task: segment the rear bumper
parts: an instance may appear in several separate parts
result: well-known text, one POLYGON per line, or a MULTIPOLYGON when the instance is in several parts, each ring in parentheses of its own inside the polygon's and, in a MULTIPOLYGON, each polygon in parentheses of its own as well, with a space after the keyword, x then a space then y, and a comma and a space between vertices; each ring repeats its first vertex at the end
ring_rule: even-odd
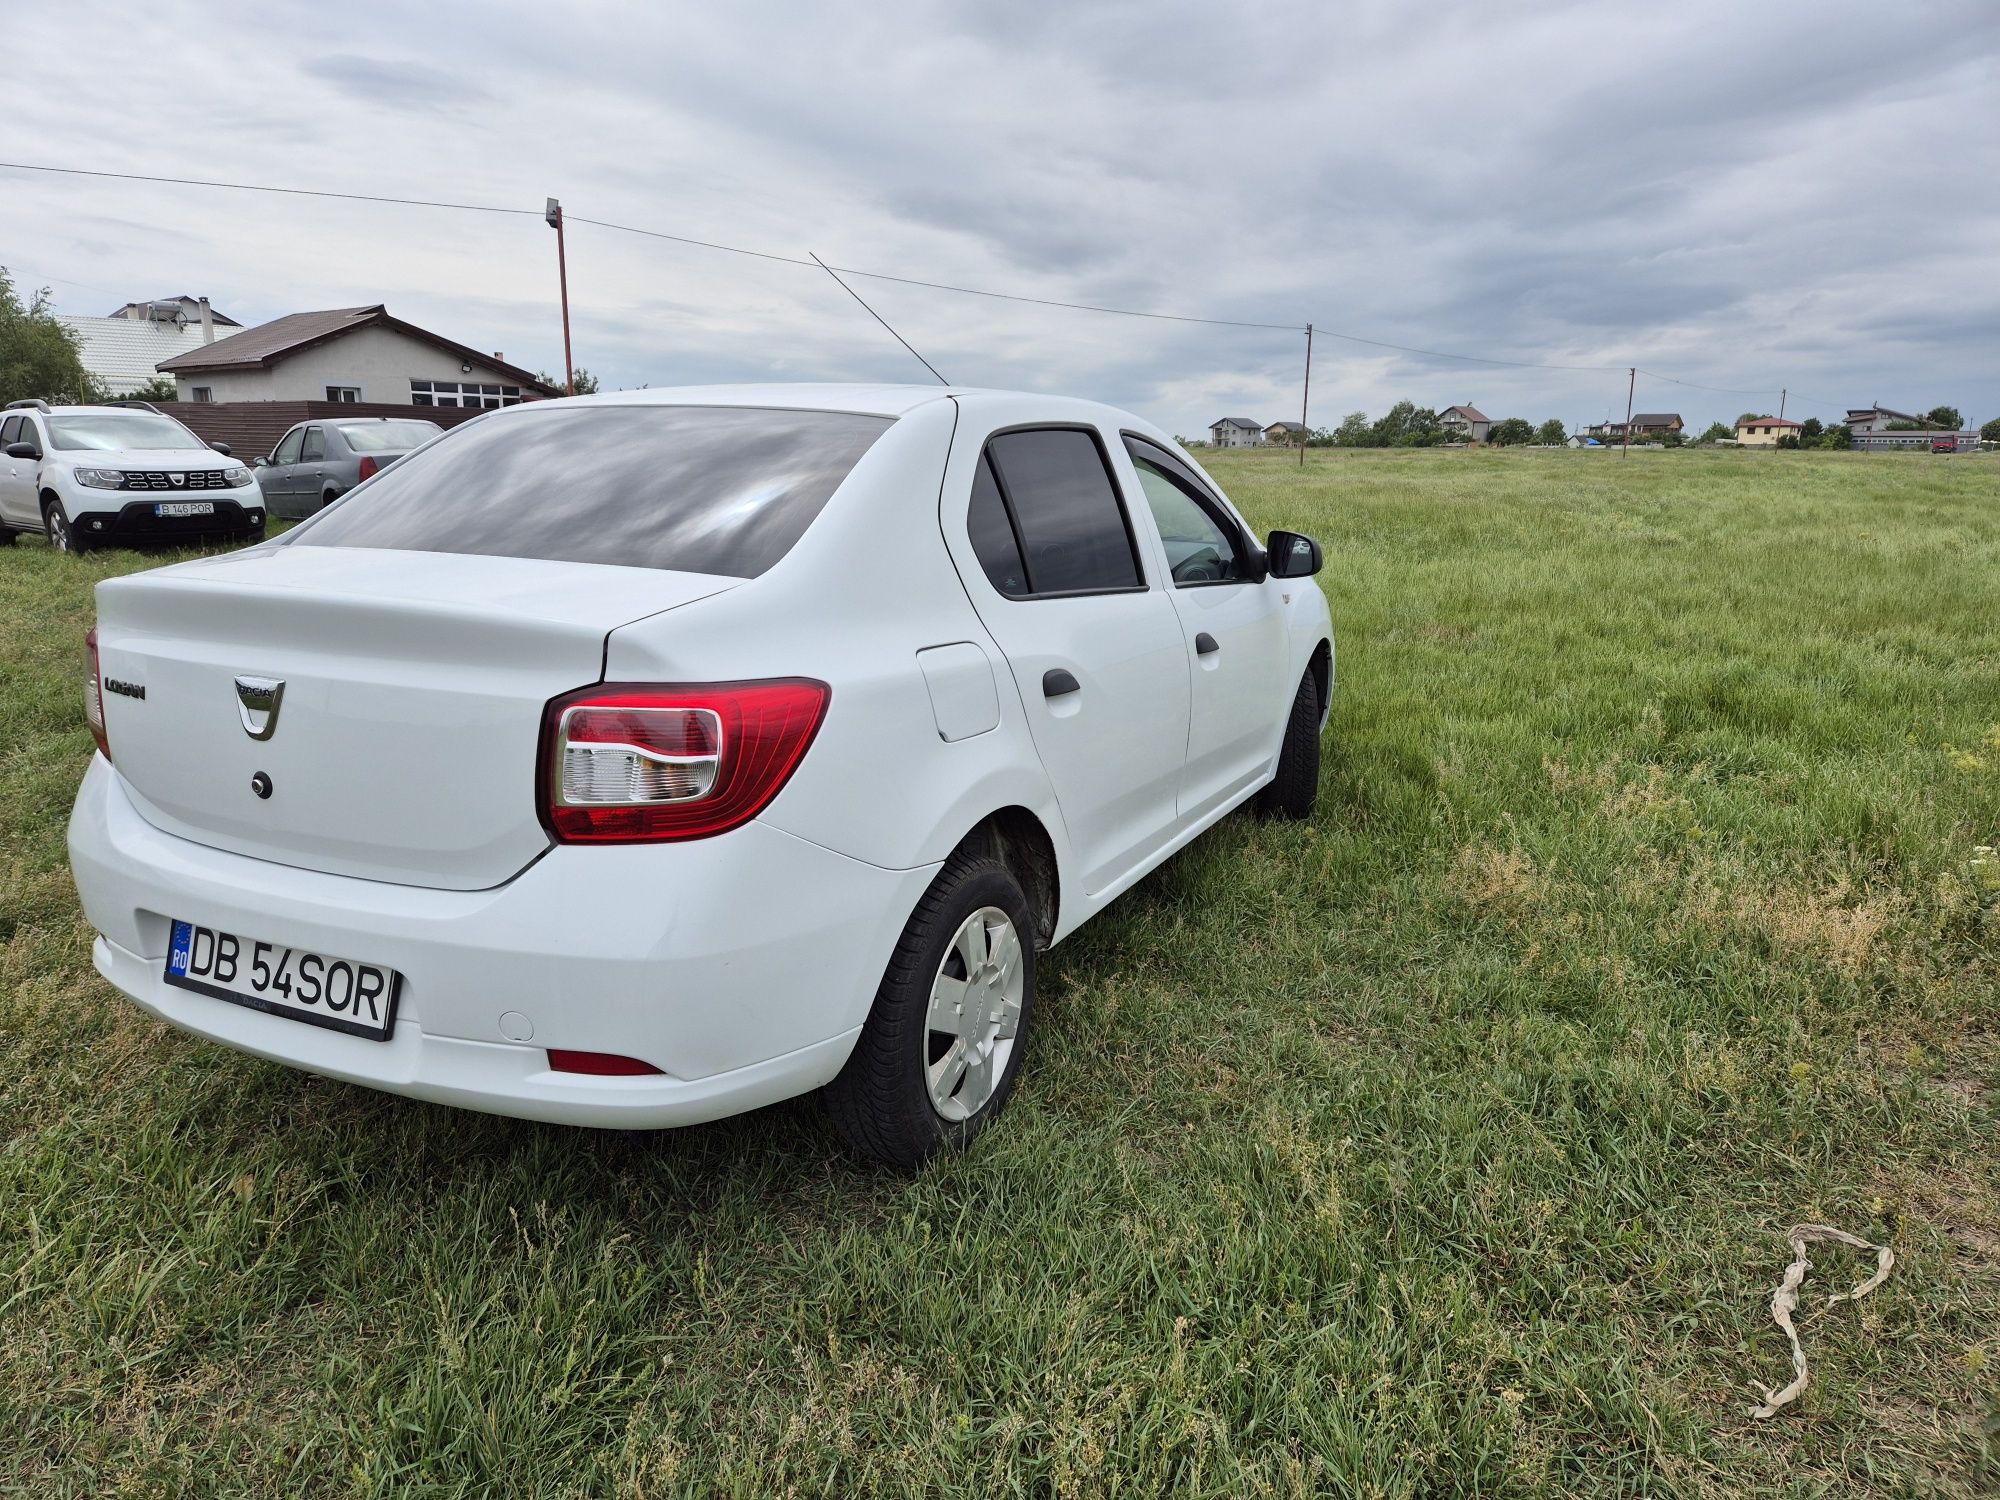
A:
POLYGON ((755 822, 720 838, 673 845, 554 849, 505 885, 481 892, 434 890, 304 871, 210 848, 158 830, 140 818, 109 763, 93 757, 69 825, 72 866, 86 913, 100 934, 92 955, 101 974, 144 1009, 185 1030, 287 1065, 403 1095, 510 1116, 580 1125, 646 1129, 715 1119, 805 1092, 830 1080, 847 1058, 900 931, 937 868, 883 871, 755 822), (275 943, 349 955, 395 968, 405 977, 391 1040, 369 1041, 167 986, 162 978, 171 919, 184 918, 275 943), (633 1055, 663 1070, 661 1075, 601 1078, 551 1071, 548 1047, 633 1055))

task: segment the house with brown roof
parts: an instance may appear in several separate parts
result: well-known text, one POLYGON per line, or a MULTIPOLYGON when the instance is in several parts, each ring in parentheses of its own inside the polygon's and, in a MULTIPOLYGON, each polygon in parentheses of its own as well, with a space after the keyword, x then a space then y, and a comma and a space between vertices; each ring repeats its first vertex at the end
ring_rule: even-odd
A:
POLYGON ((1738 422, 1735 431, 1736 440, 1742 447, 1775 446, 1783 436, 1797 436, 1803 424, 1768 415, 1752 417, 1738 422))
POLYGON ((1486 441, 1492 426, 1490 419, 1470 405, 1452 405, 1438 414, 1439 425, 1456 441, 1479 443, 1486 441))
POLYGON ((163 360, 155 368, 173 377, 183 402, 317 401, 447 407, 497 407, 560 394, 524 369, 391 316, 383 304, 291 314, 163 360))

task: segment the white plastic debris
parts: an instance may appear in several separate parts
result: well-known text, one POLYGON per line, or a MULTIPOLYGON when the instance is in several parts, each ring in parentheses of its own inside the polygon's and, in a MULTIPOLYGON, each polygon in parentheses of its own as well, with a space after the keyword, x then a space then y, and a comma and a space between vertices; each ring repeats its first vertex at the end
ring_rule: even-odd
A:
POLYGON ((1763 1404, 1750 1410, 1751 1417, 1768 1418, 1793 1401, 1806 1389, 1809 1379, 1807 1362, 1792 1316, 1798 1305, 1798 1290, 1811 1264, 1807 1256, 1807 1244, 1816 1241, 1831 1241, 1877 1254, 1877 1268, 1873 1275, 1846 1292, 1829 1295, 1827 1306, 1860 1299, 1885 1281, 1896 1257, 1888 1247, 1875 1245, 1849 1233, 1826 1225, 1797 1225, 1786 1235, 1795 1255, 1773 1295, 1771 1307, 1772 1318, 1789 1339, 1795 1377, 1785 1388, 1775 1391, 1760 1382, 1751 1382, 1765 1397, 1763 1404))

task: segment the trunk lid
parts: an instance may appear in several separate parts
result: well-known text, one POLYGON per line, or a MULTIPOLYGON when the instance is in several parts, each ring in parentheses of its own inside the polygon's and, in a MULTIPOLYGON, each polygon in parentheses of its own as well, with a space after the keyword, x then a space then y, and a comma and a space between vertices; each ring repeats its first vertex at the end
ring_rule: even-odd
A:
POLYGON ((547 848, 534 781, 542 711, 549 698, 601 678, 605 636, 619 626, 737 586, 744 580, 714 575, 488 556, 278 545, 104 582, 97 587, 99 649, 113 762, 141 815, 161 829, 204 844, 292 866, 418 886, 479 890, 508 880, 547 848), (284 683, 268 722, 254 688, 246 704, 237 677, 284 683), (269 778, 268 798, 252 791, 257 772, 269 778))

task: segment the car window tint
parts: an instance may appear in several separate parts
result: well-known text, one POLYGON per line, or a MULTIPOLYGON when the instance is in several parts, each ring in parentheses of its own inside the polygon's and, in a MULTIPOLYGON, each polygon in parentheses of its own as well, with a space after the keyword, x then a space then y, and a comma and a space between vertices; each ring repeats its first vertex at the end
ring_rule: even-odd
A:
POLYGON ((275 452, 272 462, 280 466, 297 462, 303 435, 303 429, 296 429, 286 435, 275 452))
POLYGON ((1171 575, 1177 585, 1241 580, 1247 575, 1235 540, 1170 470, 1134 450, 1132 462, 1166 550, 1171 575))
POLYGON ((367 547, 639 566, 748 578, 765 572, 791 549, 865 452, 891 423, 890 418, 824 411, 627 405, 546 408, 522 405, 482 415, 392 466, 296 532, 300 544, 367 547))
POLYGON ((1001 594, 1011 597, 1021 597, 1029 592, 1026 573, 1016 538, 988 458, 982 455, 974 480, 967 524, 973 548, 989 580, 1001 594))
POLYGON ((1021 539, 1030 591, 1040 594, 1138 587, 1143 583, 1112 480, 1100 448, 1091 434, 1075 429, 1044 429, 1006 433, 991 439, 988 449, 1021 539))
POLYGON ((7 445, 21 440, 19 436, 21 422, 21 418, 9 416, 0 422, 0 450, 7 445))
POLYGON ((388 420, 373 423, 340 425, 337 429, 353 452, 361 454, 373 454, 408 451, 437 435, 440 430, 435 423, 417 420, 388 420))
POLYGON ((324 459, 324 437, 322 429, 318 427, 313 427, 306 430, 301 455, 301 461, 314 461, 324 459))

